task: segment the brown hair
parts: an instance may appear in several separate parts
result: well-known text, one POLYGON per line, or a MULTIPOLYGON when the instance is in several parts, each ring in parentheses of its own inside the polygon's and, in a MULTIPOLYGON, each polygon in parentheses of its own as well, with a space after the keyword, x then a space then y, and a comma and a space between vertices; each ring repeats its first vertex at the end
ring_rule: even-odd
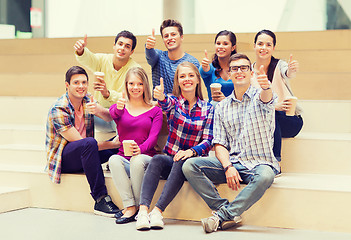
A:
POLYGON ((201 98, 199 99, 203 100, 203 98, 201 86, 201 76, 197 67, 193 64, 189 62, 183 62, 179 64, 176 70, 174 77, 174 84, 172 94, 177 97, 179 97, 181 93, 181 90, 179 85, 178 76, 180 68, 185 67, 187 67, 193 70, 195 73, 199 81, 199 82, 196 87, 196 89, 195 96, 201 98))
POLYGON ((168 27, 177 27, 178 31, 181 37, 183 34, 183 29, 181 23, 179 21, 170 19, 167 19, 163 21, 160 27, 160 31, 162 38, 163 36, 163 32, 162 34, 163 29, 167 28, 168 27))
POLYGON ((230 58, 229 61, 228 65, 229 64, 233 61, 240 60, 240 59, 244 59, 248 60, 250 68, 250 72, 252 70, 251 66, 251 62, 249 58, 247 57, 248 56, 242 53, 235 53, 237 54, 233 54, 230 58))

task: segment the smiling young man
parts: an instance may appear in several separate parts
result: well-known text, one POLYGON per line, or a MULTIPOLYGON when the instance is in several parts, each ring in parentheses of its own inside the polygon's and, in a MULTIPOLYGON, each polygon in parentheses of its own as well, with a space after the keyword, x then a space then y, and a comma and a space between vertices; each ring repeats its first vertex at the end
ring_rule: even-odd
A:
POLYGON ((121 145, 117 137, 114 141, 102 142, 97 142, 94 138, 94 120, 93 115, 89 114, 87 108, 87 104, 90 100, 87 95, 88 83, 88 76, 85 70, 78 66, 72 66, 66 73, 66 78, 65 82, 66 88, 66 93, 61 96, 53 105, 49 111, 47 122, 46 141, 47 164, 46 169, 51 180, 55 183, 61 183, 61 173, 71 173, 84 172, 90 186, 91 195, 95 201, 94 213, 100 215, 112 217, 119 211, 107 193, 104 176, 101 164, 108 161, 109 157, 117 152, 117 148, 121 145))
POLYGON ((174 76, 178 65, 183 62, 187 61, 193 63, 198 69, 200 66, 198 60, 194 57, 189 54, 184 52, 182 47, 183 39, 183 30, 182 26, 179 22, 175 20, 168 19, 164 20, 160 28, 160 31, 164 44, 168 51, 163 51, 155 48, 156 43, 155 32, 153 28, 152 35, 148 37, 145 47, 146 58, 148 63, 152 68, 152 79, 154 87, 160 85, 160 78, 162 77, 164 80, 164 84, 165 94, 172 93, 174 80, 174 76))
POLYGON ((233 226, 242 220, 240 215, 260 199, 273 182, 275 176, 280 170, 279 164, 273 153, 273 135, 275 127, 275 116, 274 105, 276 98, 271 89, 269 81, 262 68, 257 78, 260 88, 251 87, 252 70, 250 60, 246 55, 237 53, 231 56, 229 62, 230 78, 234 85, 234 92, 216 106, 213 130, 215 135, 213 141, 216 157, 202 158, 191 158, 183 164, 183 173, 194 189, 214 212, 213 216, 201 220, 204 231, 208 233, 221 229, 226 229, 233 226), (247 184, 232 202, 219 196, 214 184, 226 183, 233 190, 240 190, 240 183, 247 184))
MULTIPOLYGON (((78 40, 74 46, 76 58, 78 62, 93 72, 104 72, 105 77, 100 79, 100 81, 94 81, 94 99, 98 101, 103 107, 108 108, 117 101, 120 96, 123 89, 125 76, 129 69, 136 67, 140 67, 140 65, 131 58, 137 43, 136 37, 130 31, 122 31, 117 34, 113 48, 113 54, 92 53, 87 47, 87 36, 84 37, 84 40, 78 40)), ((106 122, 99 118, 94 117, 98 130, 110 132, 116 131, 115 122, 106 122)))

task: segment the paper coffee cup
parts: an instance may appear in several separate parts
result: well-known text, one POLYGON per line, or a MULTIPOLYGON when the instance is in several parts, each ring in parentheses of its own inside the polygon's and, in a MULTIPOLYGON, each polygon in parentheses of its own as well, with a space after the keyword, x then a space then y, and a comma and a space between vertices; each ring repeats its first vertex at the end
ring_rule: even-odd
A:
POLYGON ((99 81, 100 83, 100 79, 96 78, 98 77, 102 77, 103 79, 105 75, 104 72, 94 72, 95 80, 95 81, 99 81))
POLYGON ((130 147, 132 143, 136 143, 135 142, 134 140, 123 140, 123 143, 122 141, 123 146, 124 156, 132 156, 132 152, 130 147))
POLYGON ((221 89, 222 85, 219 83, 212 83, 210 86, 211 92, 211 96, 213 96, 214 91, 221 91, 221 89))
POLYGON ((291 103, 290 107, 288 111, 286 111, 286 116, 293 116, 295 115, 295 111, 297 102, 297 97, 291 96, 289 97, 287 97, 286 100, 287 100, 291 103))

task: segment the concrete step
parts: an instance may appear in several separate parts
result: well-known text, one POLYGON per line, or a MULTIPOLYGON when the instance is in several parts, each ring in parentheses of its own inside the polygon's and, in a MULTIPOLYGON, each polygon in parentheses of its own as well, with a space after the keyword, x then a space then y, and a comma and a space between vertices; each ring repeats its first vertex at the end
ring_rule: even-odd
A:
POLYGON ((349 153, 349 149, 351 148, 351 134, 349 133, 344 134, 316 133, 301 133, 299 136, 293 139, 283 139, 282 150, 282 157, 281 166, 283 172, 305 173, 336 174, 340 174, 351 175, 351 165, 349 153))
POLYGON ((26 124, 0 124, 0 135, 2 136, 0 139, 0 145, 9 144, 36 144, 40 145, 45 144, 45 127, 44 125, 26 124))
MULTIPOLYGON (((283 139, 282 148, 282 160, 281 164, 283 172, 294 173, 338 174, 351 175, 351 164, 348 152, 351 147, 351 133, 341 134, 343 133, 309 133, 301 132, 296 138, 290 139, 283 139), (333 164, 329 164, 332 160, 333 164)), ((45 146, 44 141, 37 144, 30 144, 26 143, 18 144, 0 144, 0 163, 17 165, 38 165, 45 166, 46 160, 45 146)), ((106 140, 113 136, 107 134, 96 134, 98 139, 102 140, 106 140)))
POLYGON ((29 189, 27 188, 12 187, 8 187, 0 186, 0 213, 16 210, 26 208, 31 206, 30 196, 29 189))
MULTIPOLYGON (((294 174, 284 173, 281 177, 277 178, 272 186, 258 202, 243 215, 243 224, 248 225, 315 230, 338 232, 351 232, 350 226, 351 222, 350 218, 351 210, 348 206, 351 199, 351 176, 338 175, 294 174)), ((89 194, 89 188, 85 176, 81 174, 63 174, 62 183, 58 185, 51 183, 46 173, 39 167, 29 167, 15 168, 0 164, 0 182, 13 187, 23 186, 31 189, 32 207, 88 212, 92 212, 94 203, 89 194)), ((200 197, 194 191, 190 185, 186 182, 179 193, 163 214, 167 218, 193 220, 197 221, 210 215, 211 211, 200 197)), ((106 172, 105 175, 107 188, 115 203, 122 208, 121 200, 113 185, 110 173, 106 172)), ((238 193, 231 190, 224 184, 220 184, 218 188, 220 195, 232 201, 238 193)), ((165 182, 161 180, 155 195, 153 205, 159 197, 165 182)))
POLYGON ((351 133, 351 101, 345 100, 346 101, 338 100, 300 100, 299 103, 304 111, 302 115, 304 121, 303 132, 319 132, 342 133, 351 133))

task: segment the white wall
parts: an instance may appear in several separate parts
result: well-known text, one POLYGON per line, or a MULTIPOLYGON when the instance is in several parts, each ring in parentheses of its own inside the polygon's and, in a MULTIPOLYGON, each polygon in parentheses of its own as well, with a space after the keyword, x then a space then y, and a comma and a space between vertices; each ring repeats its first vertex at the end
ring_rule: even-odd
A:
MULTIPOLYGON (((265 28, 274 31, 298 31, 325 30, 326 14, 326 0, 251 0, 247 1, 239 0, 195 0, 195 9, 194 16, 190 16, 195 18, 195 29, 194 33, 216 33, 221 30, 225 29, 230 30, 236 33, 241 32, 256 32, 265 28)), ((155 27, 157 34, 160 25, 163 19, 163 0, 47 0, 47 16, 47 37, 80 37, 87 33, 90 36, 114 36, 120 31, 125 29, 130 31, 137 35, 146 35, 151 33, 151 29, 155 27)))

